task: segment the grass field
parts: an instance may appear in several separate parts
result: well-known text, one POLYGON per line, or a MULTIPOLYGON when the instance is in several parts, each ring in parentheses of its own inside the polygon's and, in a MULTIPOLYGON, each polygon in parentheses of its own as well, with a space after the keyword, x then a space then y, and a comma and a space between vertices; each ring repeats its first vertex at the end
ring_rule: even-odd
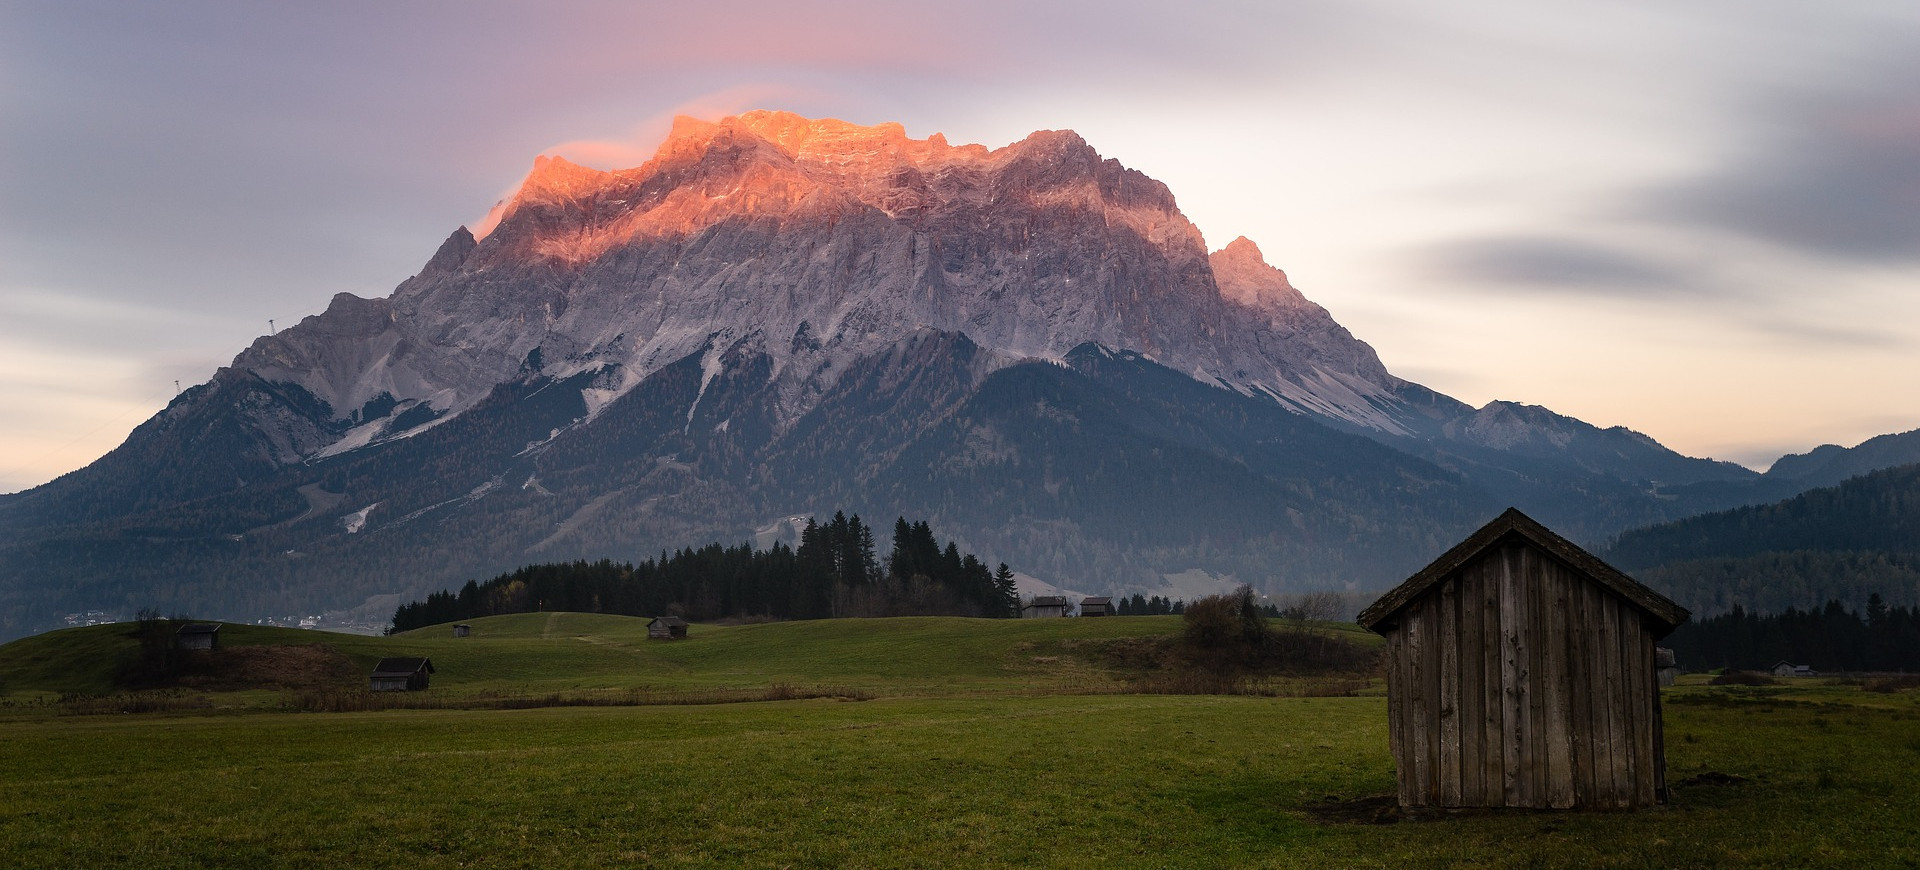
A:
MULTIPOLYGON (((28 867, 947 867, 1295 867, 1915 867, 1920 841, 1912 782, 1920 767, 1920 700, 1913 691, 1876 695, 1854 686, 1678 687, 1666 695, 1672 806, 1644 812, 1475 814, 1366 825, 1392 786, 1383 699, 1112 694, 1121 676, 1088 651, 1127 637, 1175 632, 1178 620, 859 620, 696 628, 691 641, 647 644, 642 622, 599 616, 534 614, 475 621, 476 637, 456 640, 435 629, 395 638, 323 637, 355 660, 390 654, 431 655, 440 671, 429 694, 600 691, 649 687, 695 690, 793 685, 859 687, 870 700, 806 700, 711 705, 304 713, 275 712, 270 691, 228 692, 210 710, 181 714, 72 716, 46 703, 0 711, 0 865, 28 867)), ((0 678, 17 702, 40 697, 85 655, 62 647, 112 648, 110 632, 81 630, 0 647, 0 678)), ((228 628, 227 642, 313 643, 315 633, 228 628)))

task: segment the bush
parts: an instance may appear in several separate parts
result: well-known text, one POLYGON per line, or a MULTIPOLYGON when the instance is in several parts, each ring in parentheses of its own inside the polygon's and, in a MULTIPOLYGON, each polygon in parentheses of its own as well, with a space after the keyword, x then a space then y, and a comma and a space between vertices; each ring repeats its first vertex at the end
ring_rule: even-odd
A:
POLYGON ((1712 678, 1709 682, 1710 685, 1765 686, 1777 684, 1774 678, 1768 675, 1753 671, 1729 670, 1712 678))
POLYGON ((1180 656, 1188 666, 1218 676, 1271 673, 1322 673, 1332 671, 1356 672, 1370 669, 1378 658, 1375 652, 1329 632, 1318 630, 1302 622, 1289 622, 1280 632, 1269 628, 1262 604, 1250 587, 1244 585, 1232 593, 1204 597, 1189 603, 1183 615, 1183 631, 1180 656))

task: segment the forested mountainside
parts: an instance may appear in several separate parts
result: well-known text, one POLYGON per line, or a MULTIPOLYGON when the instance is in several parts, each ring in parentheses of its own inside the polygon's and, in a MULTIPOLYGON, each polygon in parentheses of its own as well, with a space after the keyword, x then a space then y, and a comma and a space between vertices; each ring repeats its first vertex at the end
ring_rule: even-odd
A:
POLYGON ((1736 603, 1753 612, 1777 612, 1789 607, 1818 610, 1831 600, 1861 611, 1875 593, 1889 606, 1920 606, 1920 465, 1905 465, 1864 475, 1771 504, 1733 509, 1626 532, 1605 551, 1604 557, 1704 616, 1728 611, 1736 603))

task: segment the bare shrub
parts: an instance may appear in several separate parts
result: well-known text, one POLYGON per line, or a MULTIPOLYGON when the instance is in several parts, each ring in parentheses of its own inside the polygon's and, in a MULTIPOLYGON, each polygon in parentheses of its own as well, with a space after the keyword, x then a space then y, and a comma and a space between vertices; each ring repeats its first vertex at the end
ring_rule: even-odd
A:
POLYGON ((1905 690, 1920 688, 1920 675, 1899 675, 1871 679, 1865 682, 1863 687, 1865 691, 1886 694, 1891 694, 1905 690))
POLYGON ((1250 587, 1244 586, 1232 594, 1204 597, 1187 605, 1181 651, 1188 664, 1218 673, 1297 673, 1371 670, 1379 654, 1334 632, 1311 625, 1303 620, 1288 620, 1277 630, 1268 627, 1259 602, 1250 587))
POLYGON ((1346 596, 1338 592, 1324 590, 1296 594, 1290 601, 1279 608, 1281 617, 1290 622, 1299 623, 1332 621, 1341 617, 1347 609, 1346 596))

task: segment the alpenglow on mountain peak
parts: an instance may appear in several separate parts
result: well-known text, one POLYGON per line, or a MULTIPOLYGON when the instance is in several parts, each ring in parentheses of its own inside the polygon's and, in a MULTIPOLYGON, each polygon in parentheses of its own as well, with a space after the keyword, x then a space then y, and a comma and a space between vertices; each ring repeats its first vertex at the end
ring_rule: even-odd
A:
MULTIPOLYGON (((1365 427, 1397 433, 1407 429, 1398 394, 1406 385, 1386 372, 1374 354, 1299 292, 1244 239, 1212 255, 1165 185, 1100 154, 1071 131, 1042 131, 999 149, 909 137, 898 123, 872 126, 758 110, 712 122, 680 117, 654 157, 635 169, 599 170, 543 155, 489 230, 455 233, 422 271, 384 300, 337 299, 327 312, 254 343, 233 365, 269 382, 298 384, 345 420, 371 402, 426 406, 436 421, 465 410, 537 357, 550 376, 601 370, 592 405, 597 409, 674 359, 703 353, 709 378, 735 360, 762 358, 791 420, 856 359, 872 356, 924 329, 963 334, 986 350, 989 367, 1029 358, 1060 359, 1081 343, 1134 351, 1202 380, 1365 427)), ((334 453, 404 433, 374 418, 342 438, 292 439, 334 453)))

